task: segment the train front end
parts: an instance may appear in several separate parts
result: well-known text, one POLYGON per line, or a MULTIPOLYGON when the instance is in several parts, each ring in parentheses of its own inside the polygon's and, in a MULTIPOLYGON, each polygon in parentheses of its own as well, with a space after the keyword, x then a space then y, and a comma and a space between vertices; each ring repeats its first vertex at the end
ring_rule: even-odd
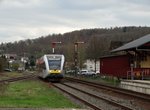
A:
POLYGON ((64 55, 57 55, 53 54, 55 55, 47 55, 47 59, 48 71, 48 79, 52 80, 53 82, 53 80, 55 81, 59 80, 58 81, 62 79, 64 76, 63 72, 64 62, 64 55))

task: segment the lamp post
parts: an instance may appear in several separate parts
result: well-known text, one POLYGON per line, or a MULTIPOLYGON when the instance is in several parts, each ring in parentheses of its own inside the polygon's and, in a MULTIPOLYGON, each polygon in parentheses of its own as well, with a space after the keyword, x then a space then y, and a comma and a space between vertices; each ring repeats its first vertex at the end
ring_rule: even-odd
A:
POLYGON ((134 64, 129 65, 131 66, 131 80, 134 80, 134 74, 133 67, 134 69, 134 64))
POLYGON ((61 42, 52 42, 52 52, 54 55, 55 51, 55 45, 57 44, 61 44, 61 42))
POLYGON ((84 44, 84 42, 75 42, 74 45, 74 52, 75 50, 74 55, 74 60, 75 70, 75 74, 77 74, 78 64, 78 45, 80 44, 84 44))

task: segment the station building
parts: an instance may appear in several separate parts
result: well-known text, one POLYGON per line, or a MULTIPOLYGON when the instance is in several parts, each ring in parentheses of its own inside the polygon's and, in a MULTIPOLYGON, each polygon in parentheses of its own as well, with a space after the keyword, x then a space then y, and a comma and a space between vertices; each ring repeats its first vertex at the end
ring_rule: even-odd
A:
POLYGON ((126 44, 122 46, 111 51, 111 52, 120 53, 122 53, 121 54, 113 56, 109 56, 101 57, 100 60, 100 73, 107 75, 108 75, 125 78, 132 78, 130 79, 139 78, 149 78, 150 76, 150 34, 149 34, 126 44), (123 56, 122 54, 123 52, 123 56))

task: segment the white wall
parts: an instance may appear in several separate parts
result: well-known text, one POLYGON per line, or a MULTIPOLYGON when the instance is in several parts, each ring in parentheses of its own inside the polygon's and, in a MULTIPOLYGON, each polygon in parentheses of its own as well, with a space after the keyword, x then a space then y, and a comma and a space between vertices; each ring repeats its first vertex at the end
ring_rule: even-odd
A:
MULTIPOLYGON (((85 68, 84 69, 95 71, 95 64, 94 60, 85 60, 87 61, 83 64, 87 67, 85 68)), ((96 62, 96 71, 99 71, 100 69, 100 64, 99 60, 97 61, 96 62)))

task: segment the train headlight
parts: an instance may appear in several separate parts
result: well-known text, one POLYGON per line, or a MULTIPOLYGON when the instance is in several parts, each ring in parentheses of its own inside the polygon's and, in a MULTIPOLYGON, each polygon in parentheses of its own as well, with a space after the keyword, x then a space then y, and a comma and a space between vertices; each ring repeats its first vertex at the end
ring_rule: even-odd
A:
POLYGON ((49 73, 52 73, 52 70, 49 70, 49 73))
POLYGON ((58 73, 61 73, 61 70, 58 70, 58 73))
POLYGON ((61 73, 61 70, 49 70, 49 73, 61 73))

